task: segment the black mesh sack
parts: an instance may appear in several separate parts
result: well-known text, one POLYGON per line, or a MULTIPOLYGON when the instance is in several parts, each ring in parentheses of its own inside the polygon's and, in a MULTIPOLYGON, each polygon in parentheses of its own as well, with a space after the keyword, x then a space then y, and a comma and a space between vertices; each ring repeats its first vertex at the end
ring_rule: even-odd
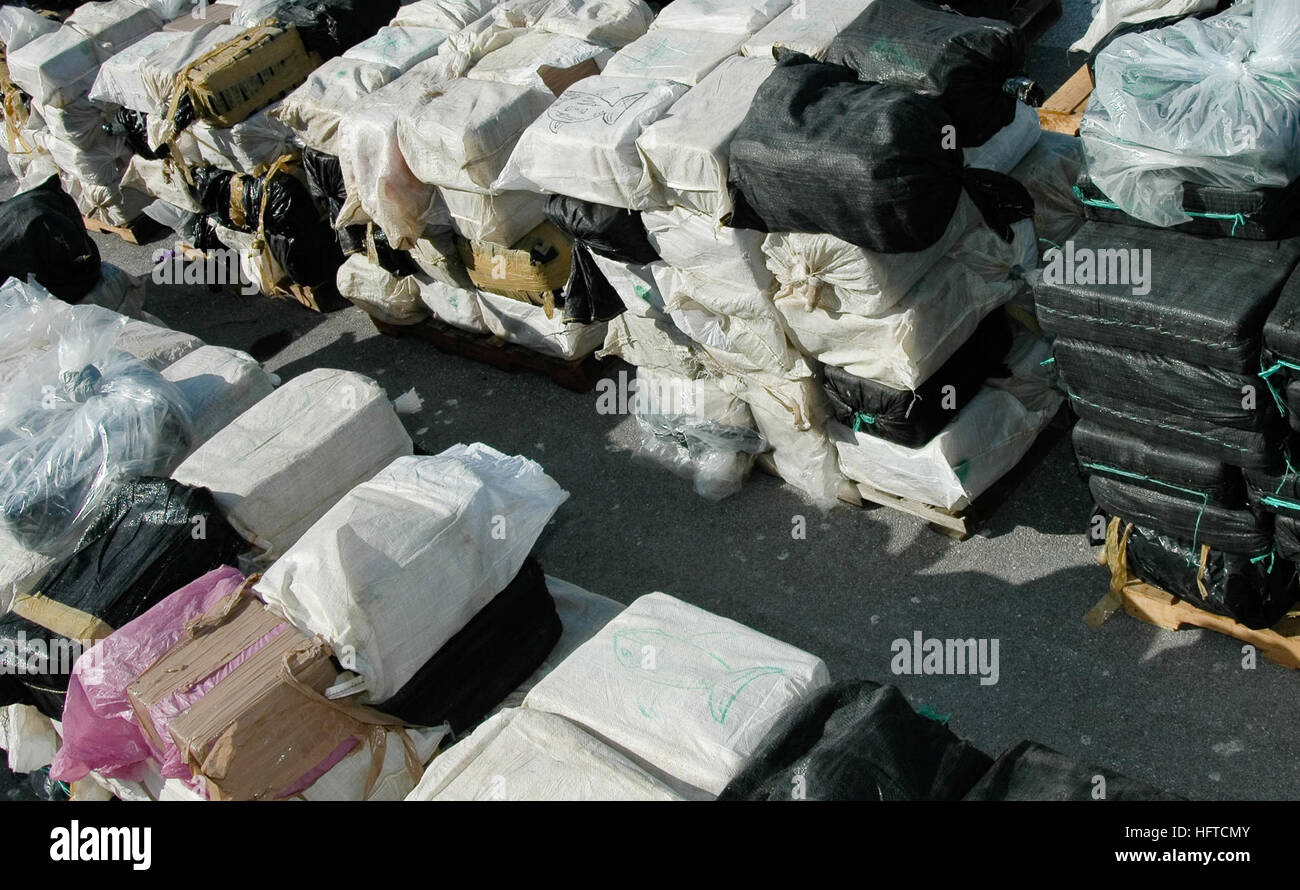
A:
POLYGON ((1126 226, 1088 221, 1076 233, 1058 258, 1050 258, 1033 288, 1038 319, 1049 334, 1164 355, 1212 367, 1249 374, 1258 372, 1263 326, 1286 281, 1300 258, 1300 238, 1281 241, 1250 241, 1239 239, 1205 239, 1167 230, 1126 226), (1078 269, 1078 248, 1087 248, 1093 257, 1114 257, 1097 251, 1150 249, 1149 292, 1135 295, 1133 284, 1070 284, 1065 276, 1066 268, 1078 269))
POLYGON ((1079 418, 1095 422, 1152 442, 1167 444, 1179 450, 1242 468, 1266 468, 1275 465, 1281 458, 1284 438, 1280 430, 1254 431, 1222 426, 1197 418, 1175 415, 1154 416, 1151 411, 1132 405, 1128 399, 1097 395, 1086 397, 1074 392, 1067 392, 1071 406, 1079 418))
MULTIPOLYGON (((1194 219, 1170 228, 1183 233, 1213 237, 1230 237, 1254 240, 1275 240, 1296 234, 1296 214, 1300 204, 1300 178, 1285 188, 1264 188, 1253 190, 1239 190, 1184 183, 1182 209, 1194 219)), ((1087 219, 1136 226, 1153 227, 1130 215, 1111 202, 1085 172, 1080 177, 1075 189, 1087 219)))
POLYGON ((1111 515, 1118 515, 1128 521, 1163 534, 1190 542, 1198 547, 1204 545, 1230 553, 1256 555, 1270 551, 1273 538, 1272 517, 1245 509, 1232 509, 1205 503, 1185 494, 1142 488, 1117 479, 1095 475, 1089 478, 1089 488, 1098 506, 1111 515))
POLYGON ((854 375, 839 367, 823 366, 823 385, 832 413, 838 421, 855 429, 909 447, 919 447, 930 441, 980 390, 987 378, 1010 376, 1003 362, 1011 346, 1012 337, 1006 314, 995 312, 986 317, 968 341, 958 349, 948 361, 916 390, 899 390, 854 375))
POLYGON ((514 579, 458 632, 391 698, 375 707, 379 710, 398 717, 410 724, 429 726, 449 722, 454 733, 461 733, 477 724, 541 665, 559 640, 562 627, 540 565, 531 557, 527 559, 514 579))
POLYGON ((68 302, 78 302, 93 288, 100 278, 100 255, 96 244, 87 232, 82 216, 73 199, 63 191, 58 176, 52 176, 42 184, 0 203, 0 282, 12 276, 25 281, 30 274, 55 297, 68 302))
POLYGON ((1073 427, 1072 440, 1079 466, 1084 473, 1113 477, 1139 487, 1168 492, 1197 493, 1209 499, 1209 503, 1229 508, 1246 507, 1246 485, 1241 469, 1160 442, 1156 442, 1086 420, 1081 420, 1073 427))
POLYGON ((1274 556, 1271 545, 1258 553, 1232 553, 1204 547, 1202 542, 1194 546, 1189 540, 1134 526, 1129 536, 1126 553, 1128 572, 1143 581, 1205 610, 1229 617, 1249 627, 1260 628, 1272 626, 1294 605, 1300 593, 1300 585, 1294 564, 1282 556, 1281 550, 1274 556))
POLYGON ((1275 520, 1275 549, 1279 558, 1293 562, 1300 561, 1300 518, 1287 515, 1278 515, 1275 520))
POLYGON ((0 707, 12 704, 27 704, 35 707, 44 715, 55 720, 61 720, 71 669, 85 645, 48 630, 14 613, 0 615, 0 707))
POLYGON ((1244 473, 1250 504, 1259 510, 1300 519, 1300 476, 1285 466, 1280 467, 1248 470, 1244 473))
POLYGON ((1256 375, 1235 373, 1146 352, 1127 350, 1089 342, 1062 338, 1056 341, 1053 349, 1057 369, 1067 390, 1086 398, 1107 397, 1126 400, 1136 408, 1147 409, 1154 419, 1170 414, 1199 418, 1218 426, 1257 431, 1282 430, 1281 418, 1265 386, 1256 375))
POLYGON ((1012 122, 1015 112, 1016 97, 1004 89, 1007 80, 1023 73, 1026 41, 1018 28, 1003 19, 970 17, 942 9, 936 4, 914 0, 876 0, 831 41, 825 61, 853 69, 863 81, 898 86, 937 99, 951 117, 960 146, 980 146, 999 130, 1012 122))
POLYGON ((952 120, 937 102, 900 87, 860 82, 851 68, 817 63, 805 56, 794 55, 779 65, 760 87, 729 148, 730 183, 735 207, 730 224, 762 231, 823 232, 877 252, 912 252, 933 245, 948 227, 964 183, 962 151, 944 147, 943 132, 952 120))
POLYGON ((997 758, 989 770, 963 799, 975 801, 1089 801, 1098 799, 1122 801, 1182 800, 1177 796, 1144 783, 1065 755, 1035 742, 1023 741, 997 758), (1097 782, 1096 777, 1102 777, 1104 784, 1097 782))
POLYGON ((323 61, 338 56, 353 46, 373 36, 393 19, 401 5, 400 0, 292 0, 276 10, 274 18, 279 24, 296 26, 306 50, 318 54, 323 61))
POLYGON ((802 704, 785 712, 768 732, 747 766, 724 788, 718 800, 758 800, 775 801, 797 799, 874 801, 959 800, 989 768, 993 760, 952 733, 945 725, 916 713, 897 688, 868 681, 849 681, 823 688, 802 704))

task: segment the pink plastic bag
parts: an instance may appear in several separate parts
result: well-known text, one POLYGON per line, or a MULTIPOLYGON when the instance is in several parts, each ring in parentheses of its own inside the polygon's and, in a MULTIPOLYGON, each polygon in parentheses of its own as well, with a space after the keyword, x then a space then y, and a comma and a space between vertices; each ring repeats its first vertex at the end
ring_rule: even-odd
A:
POLYGON ((181 588, 83 654, 72 669, 63 716, 63 744, 51 769, 51 777, 67 782, 79 780, 93 770, 107 777, 138 781, 143 776, 143 762, 154 755, 130 703, 127 691, 130 685, 167 650, 184 637, 186 624, 202 615, 237 588, 245 579, 237 569, 222 566, 181 588))

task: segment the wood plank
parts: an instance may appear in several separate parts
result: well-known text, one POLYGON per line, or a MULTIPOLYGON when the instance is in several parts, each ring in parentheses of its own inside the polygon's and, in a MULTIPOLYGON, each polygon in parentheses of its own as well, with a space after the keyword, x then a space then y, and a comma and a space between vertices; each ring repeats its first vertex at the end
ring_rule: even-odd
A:
POLYGON ((959 535, 958 540, 965 540, 973 532, 964 515, 925 503, 884 492, 866 483, 857 482, 856 487, 862 498, 866 501, 900 511, 924 520, 941 533, 959 535))
POLYGON ((128 243, 135 245, 147 244, 152 235, 157 233, 161 226, 149 217, 142 215, 132 220, 125 226, 115 226, 93 217, 83 216, 84 224, 89 231, 97 233, 115 235, 128 243))
POLYGON ((1039 108, 1038 112, 1041 129, 1070 136, 1078 136, 1083 116, 1083 112, 1058 112, 1039 108))
POLYGON ((1078 69, 1065 83, 1044 102, 1042 109, 1059 112, 1080 112, 1084 109, 1091 95, 1094 85, 1086 63, 1078 69))

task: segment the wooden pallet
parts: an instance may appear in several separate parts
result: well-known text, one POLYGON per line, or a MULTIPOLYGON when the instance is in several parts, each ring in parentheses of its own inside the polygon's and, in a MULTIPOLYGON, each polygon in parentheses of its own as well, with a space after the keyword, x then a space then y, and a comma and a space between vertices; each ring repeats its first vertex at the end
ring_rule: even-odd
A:
POLYGON ((1057 91, 1050 96, 1038 110, 1040 122, 1042 129, 1077 137, 1084 111, 1093 89, 1093 81, 1086 64, 1078 69, 1057 91))
POLYGON ((1026 44, 1034 44, 1062 17, 1062 0, 1019 0, 1014 6, 1008 19, 1019 28, 1025 37, 1026 44))
POLYGON ((464 357, 512 373, 523 371, 545 374, 561 387, 582 393, 589 392, 606 373, 605 363, 591 355, 581 359, 565 360, 545 355, 515 344, 506 343, 495 337, 462 331, 436 319, 429 319, 414 325, 393 325, 371 316, 371 320, 378 331, 389 336, 420 339, 431 344, 441 352, 464 357))
POLYGON ((89 216, 83 216, 84 223, 88 231, 99 233, 116 235, 128 243, 135 245, 147 244, 164 228, 157 222, 142 214, 123 226, 115 226, 89 216))

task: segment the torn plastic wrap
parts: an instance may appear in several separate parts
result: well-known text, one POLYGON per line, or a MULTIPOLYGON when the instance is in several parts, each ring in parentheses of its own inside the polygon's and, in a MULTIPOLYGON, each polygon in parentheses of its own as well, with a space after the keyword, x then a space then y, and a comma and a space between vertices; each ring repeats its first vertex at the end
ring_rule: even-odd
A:
POLYGON ((1030 741, 1023 741, 998 757, 989 770, 963 799, 978 801, 1045 801, 1070 800, 1091 802, 1096 799, 1098 776, 1104 779, 1105 799, 1119 801, 1182 800, 1176 796, 1144 783, 1092 765, 1030 741))
POLYGON ((1209 504, 1229 508, 1243 508, 1246 503, 1246 486, 1242 471, 1237 467, 1168 445, 1087 420, 1079 420, 1072 432, 1072 442, 1080 469, 1085 473, 1113 477, 1139 487, 1202 498, 1209 504))
POLYGON ((1204 545, 1231 553, 1253 555, 1269 552, 1273 538, 1271 516, 1244 508, 1234 509, 1213 505, 1191 493, 1146 489, 1122 480, 1097 475, 1089 478, 1089 487, 1098 505, 1109 514, 1191 543, 1195 548, 1204 545))
MULTIPOLYGON (((1016 94, 1004 88, 1008 80, 1023 75, 1025 58, 1025 39, 1020 29, 1009 22, 958 15, 929 4, 903 0, 876 0, 837 36, 826 53, 827 62, 852 68, 863 81, 899 86, 938 99, 952 119, 958 142, 964 147, 983 145, 999 129, 1010 124, 1015 116, 1016 94)), ((1038 87, 1033 104, 1041 104, 1043 93, 1038 87)))
POLYGON ((783 715, 770 731, 748 766, 727 785, 718 800, 765 800, 949 801, 961 799, 991 767, 993 759, 953 734, 943 723, 916 713, 898 689, 868 681, 848 681, 826 687, 783 715))
POLYGON ((13 277, 25 282, 30 275, 58 298, 75 303, 88 293, 100 278, 100 258, 97 245, 87 232, 82 216, 75 203, 62 189, 58 177, 51 177, 42 184, 0 203, 0 280, 13 277))
POLYGON ((556 194, 546 202, 546 218, 573 241, 573 257, 570 277, 563 290, 565 318, 582 323, 608 320, 625 310, 622 301, 593 258, 593 252, 611 260, 644 265, 659 259, 658 254, 648 240, 645 227, 639 214, 619 208, 596 204, 556 194))
POLYGON ((525 560, 517 576, 468 621, 390 698, 376 705, 377 710, 397 716, 410 725, 431 726, 448 723, 457 736, 475 726, 505 697, 536 670, 561 637, 561 624, 539 563, 530 557, 525 560))
POLYGON ((1232 618, 1251 628, 1269 627, 1285 615, 1300 595, 1300 585, 1294 564, 1274 552, 1271 538, 1261 550, 1253 552, 1224 552, 1204 542, 1193 544, 1188 537, 1163 534, 1138 525, 1129 526, 1132 520, 1120 513, 1118 542, 1122 549, 1119 555, 1121 571, 1206 610, 1232 618))
POLYGON ((1257 374, 1264 322, 1300 257, 1300 238, 1274 242, 1194 238, 1181 233, 1088 221, 1054 258, 1050 255, 1033 285, 1038 320, 1049 334, 1142 351, 1243 374, 1257 374), (1129 265, 1128 283, 1089 283, 1099 281, 1098 262, 1106 267, 1106 279, 1121 277, 1124 265, 1129 265), (1144 270, 1145 281, 1137 280, 1133 264, 1135 257, 1144 270))
POLYGON ((1183 208, 1183 182, 1229 189, 1282 188, 1300 176, 1300 74, 1293 63, 1300 51, 1300 10, 1291 3, 1243 4, 1205 20, 1187 18, 1170 27, 1121 36, 1099 53, 1094 66, 1095 90, 1079 128, 1090 176, 1104 194, 1128 214, 1157 226, 1173 226, 1193 219, 1183 208))

